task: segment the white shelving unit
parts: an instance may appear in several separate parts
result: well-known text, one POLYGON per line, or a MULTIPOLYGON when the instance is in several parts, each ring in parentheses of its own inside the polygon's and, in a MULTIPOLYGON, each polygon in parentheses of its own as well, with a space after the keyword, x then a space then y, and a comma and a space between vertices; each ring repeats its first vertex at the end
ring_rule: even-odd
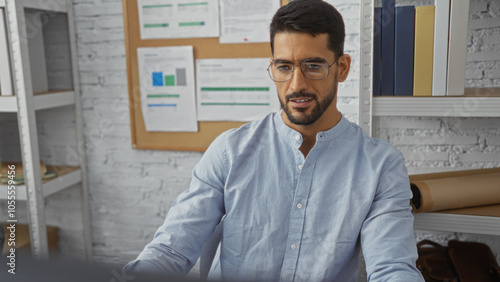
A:
MULTIPOLYGON (((72 91, 67 91, 47 93, 42 95, 36 95, 33 97, 34 101, 34 109, 37 110, 49 109, 63 106, 76 105, 75 96, 75 92, 71 90, 72 91)), ((16 96, 2 96, 0 102, 0 112, 12 112, 14 113, 18 111, 17 100, 16 96)))
MULTIPOLYGON (((58 192, 78 183, 82 182, 82 171, 78 168, 71 172, 50 180, 46 182, 42 183, 42 197, 46 197, 50 195, 58 192)), ((26 185, 16 185, 16 200, 24 201, 28 200, 28 190, 26 185)), ((5 200, 7 199, 6 195, 0 195, 0 200, 5 200)), ((0 185, 0 189, 7 190, 7 185, 0 185)))
POLYGON ((447 117, 500 117, 500 97, 468 96, 419 97, 387 97, 381 96, 372 99, 372 116, 376 117, 383 116, 424 116, 447 117))
MULTIPOLYGON (((36 111, 52 109, 63 106, 73 106, 75 112, 76 134, 75 147, 80 148, 83 143, 82 122, 82 115, 79 94, 79 87, 73 12, 73 5, 71 0, 48 1, 30 0, 0 0, 0 8, 4 8, 7 21, 7 30, 9 42, 13 81, 15 96, 0 96, 0 112, 16 113, 19 127, 21 152, 24 171, 25 184, 16 186, 16 200, 27 200, 32 256, 36 258, 48 258, 49 253, 46 231, 44 203, 44 198, 81 182, 83 225, 86 257, 89 261, 92 256, 92 237, 85 160, 83 152, 79 152, 79 168, 67 169, 65 173, 51 180, 42 182, 41 178, 40 159, 36 121, 36 111), (72 72, 70 84, 74 86, 72 90, 56 90, 37 94, 33 93, 33 89, 28 44, 28 37, 26 25, 25 10, 33 11, 44 14, 49 22, 56 15, 64 15, 68 26, 63 28, 67 31, 70 66, 68 71, 72 72)), ((0 185, 0 190, 7 190, 7 185, 0 185)), ((4 195, 0 199, 5 199, 4 195)))
MULTIPOLYGON (((373 131, 373 118, 384 116, 410 116, 465 117, 500 117, 500 90, 496 88, 488 88, 468 89, 465 96, 425 97, 372 97, 373 59, 372 53, 373 47, 373 22, 374 0, 361 0, 360 19, 360 44, 361 48, 360 63, 360 101, 359 106, 360 126, 371 135, 373 131)), ((500 217, 495 217, 434 213, 416 213, 415 218, 414 229, 420 230, 470 233, 492 235, 500 235, 500 217)))
POLYGON ((446 232, 454 232, 500 236, 500 218, 496 217, 481 216, 438 213, 417 213, 413 215, 415 219, 414 224, 414 229, 419 230, 439 231, 446 232))

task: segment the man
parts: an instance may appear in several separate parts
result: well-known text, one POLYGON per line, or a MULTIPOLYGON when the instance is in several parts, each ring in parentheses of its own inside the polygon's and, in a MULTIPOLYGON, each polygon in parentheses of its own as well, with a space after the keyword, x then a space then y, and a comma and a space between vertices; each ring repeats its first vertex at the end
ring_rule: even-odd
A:
POLYGON ((336 107, 337 84, 346 80, 352 59, 343 50, 345 33, 343 19, 336 9, 321 0, 296 0, 278 10, 271 23, 271 47, 273 56, 268 71, 275 83, 282 108, 282 112, 270 114, 263 119, 223 133, 211 145, 194 169, 190 188, 178 197, 155 236, 136 260, 126 266, 125 270, 163 272, 172 275, 185 275, 198 259, 202 246, 224 215, 222 237, 219 254, 212 268, 211 277, 227 281, 357 281, 359 251, 363 251, 369 281, 423 281, 415 265, 417 255, 412 225, 413 219, 409 203, 411 196, 403 155, 383 141, 370 138, 356 125, 345 119, 336 107))

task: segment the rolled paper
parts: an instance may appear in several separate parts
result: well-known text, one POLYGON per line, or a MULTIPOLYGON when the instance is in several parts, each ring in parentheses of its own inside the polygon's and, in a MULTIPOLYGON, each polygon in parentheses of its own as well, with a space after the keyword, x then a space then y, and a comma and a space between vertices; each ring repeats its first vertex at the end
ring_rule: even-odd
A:
POLYGON ((427 180, 423 179, 411 182, 411 188, 413 193, 413 197, 411 203, 414 212, 421 212, 445 210, 497 204, 500 204, 500 172, 495 173, 470 175, 427 180))

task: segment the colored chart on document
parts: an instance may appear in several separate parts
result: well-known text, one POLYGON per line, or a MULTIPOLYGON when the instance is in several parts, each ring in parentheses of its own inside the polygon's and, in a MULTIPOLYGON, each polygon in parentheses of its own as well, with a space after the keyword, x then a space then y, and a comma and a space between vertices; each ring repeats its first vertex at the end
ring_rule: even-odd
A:
POLYGON ((141 99, 141 107, 147 131, 197 131, 197 120, 195 106, 194 67, 193 50, 192 46, 181 46, 177 47, 138 48, 138 58, 141 99))

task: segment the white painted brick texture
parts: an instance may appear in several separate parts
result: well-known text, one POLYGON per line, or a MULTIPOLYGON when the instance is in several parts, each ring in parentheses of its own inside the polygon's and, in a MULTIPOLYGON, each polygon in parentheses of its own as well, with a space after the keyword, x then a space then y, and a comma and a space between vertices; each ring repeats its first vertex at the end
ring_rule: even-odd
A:
POLYGON ((500 87, 500 82, 498 72, 500 68, 500 50, 498 29, 500 28, 500 2, 493 0, 475 0, 470 2, 469 35, 473 40, 469 42, 467 58, 467 73, 466 78, 468 87, 487 86, 493 86, 500 87))

